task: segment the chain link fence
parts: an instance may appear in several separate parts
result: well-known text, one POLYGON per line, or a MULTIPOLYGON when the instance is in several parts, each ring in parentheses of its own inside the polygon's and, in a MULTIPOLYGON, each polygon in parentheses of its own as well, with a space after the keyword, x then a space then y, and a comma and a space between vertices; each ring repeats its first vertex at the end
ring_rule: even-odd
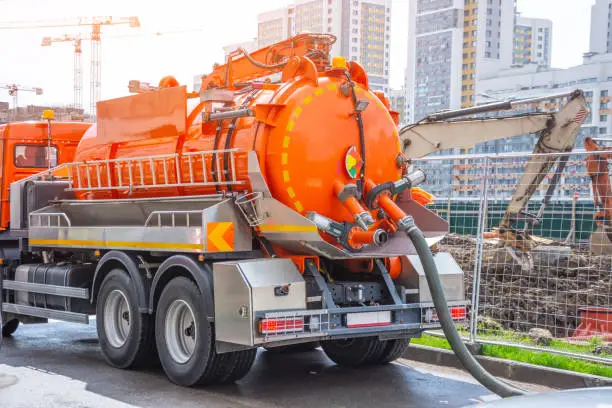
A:
POLYGON ((612 241, 609 247, 605 222, 596 221, 597 210, 592 183, 585 164, 593 155, 585 152, 568 155, 540 155, 518 154, 487 156, 433 156, 414 162, 428 174, 428 180, 423 188, 436 196, 432 208, 450 223, 450 234, 438 245, 440 251, 450 251, 465 272, 466 295, 472 304, 469 334, 471 340, 527 347, 542 347, 565 354, 579 354, 585 358, 612 363, 612 241), (532 197, 512 223, 518 231, 526 230, 531 238, 526 240, 498 229, 515 192, 522 187, 525 192, 534 191, 532 197), (549 168, 540 184, 534 188, 539 168, 549 168))

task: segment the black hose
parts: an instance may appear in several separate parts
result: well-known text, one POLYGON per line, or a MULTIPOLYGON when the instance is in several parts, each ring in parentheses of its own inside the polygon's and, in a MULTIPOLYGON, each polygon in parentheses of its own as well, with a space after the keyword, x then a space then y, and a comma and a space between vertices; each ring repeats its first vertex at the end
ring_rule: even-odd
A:
POLYGON ((241 47, 237 50, 242 53, 247 60, 253 65, 259 68, 264 69, 271 70, 284 68, 287 64, 288 59, 285 61, 279 63, 273 64, 267 64, 260 62, 256 60, 250 55, 248 51, 241 47))
POLYGON ((466 370, 480 383, 494 393, 502 397, 508 397, 527 394, 526 392, 499 380, 486 371, 472 355, 463 342, 456 329, 450 313, 440 278, 433 256, 422 232, 411 219, 405 230, 409 238, 412 242, 422 264, 432 298, 444 333, 454 352, 462 363, 466 370))

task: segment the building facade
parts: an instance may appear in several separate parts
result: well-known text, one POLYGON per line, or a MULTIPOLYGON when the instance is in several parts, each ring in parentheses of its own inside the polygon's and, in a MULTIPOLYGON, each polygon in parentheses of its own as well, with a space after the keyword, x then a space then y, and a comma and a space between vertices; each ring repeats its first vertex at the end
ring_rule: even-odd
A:
POLYGON ((391 110, 398 112, 400 116, 399 119, 400 126, 404 126, 409 124, 408 118, 409 116, 409 107, 407 101, 407 94, 405 89, 391 89, 387 96, 389 100, 390 104, 391 110))
MULTIPOLYGON (((490 102, 492 100, 520 99, 570 93, 576 89, 583 89, 587 101, 589 112, 577 138, 574 151, 584 151, 584 140, 587 136, 602 137, 612 134, 612 54, 597 55, 587 54, 582 65, 564 69, 553 69, 545 70, 533 64, 502 71, 494 78, 484 79, 478 82, 483 91, 476 103, 490 102)), ((524 135, 511 138, 481 143, 475 146, 441 152, 436 155, 463 155, 462 160, 453 160, 433 162, 424 165, 430 175, 427 190, 440 197, 468 198, 480 195, 482 169, 477 164, 483 161, 472 159, 473 155, 489 154, 526 153, 532 152, 537 141, 537 135, 524 135)), ((569 200, 576 192, 581 197, 590 197, 590 184, 583 161, 572 159, 554 195, 554 199, 569 200)), ((495 186, 490 186, 496 197, 509 198, 517 186, 525 159, 518 159, 495 170, 495 186)), ((566 98, 541 101, 537 104, 523 107, 522 111, 512 113, 541 112, 553 112, 559 110, 566 102, 566 98)), ((534 198, 542 197, 546 189, 540 188, 534 198)))
POLYGON ((293 4, 281 9, 263 13, 258 16, 258 46, 263 47, 301 33, 329 33, 337 36, 337 41, 332 50, 332 56, 343 55, 349 60, 359 62, 368 72, 371 88, 389 93, 389 71, 391 0, 296 0, 293 4))
POLYGON ((612 53, 612 0, 596 0, 591 10, 590 52, 602 54, 612 53))
POLYGON ((411 121, 418 121, 430 113, 444 109, 472 106, 476 98, 476 85, 479 78, 490 76, 501 69, 511 65, 513 56, 513 39, 515 8, 514 0, 413 0, 409 6, 409 27, 408 62, 406 74, 406 87, 411 108, 411 121))
POLYGON ((542 67, 551 67, 552 45, 552 21, 546 19, 528 18, 517 15, 514 31, 514 41, 513 64, 520 65, 535 64, 542 67))

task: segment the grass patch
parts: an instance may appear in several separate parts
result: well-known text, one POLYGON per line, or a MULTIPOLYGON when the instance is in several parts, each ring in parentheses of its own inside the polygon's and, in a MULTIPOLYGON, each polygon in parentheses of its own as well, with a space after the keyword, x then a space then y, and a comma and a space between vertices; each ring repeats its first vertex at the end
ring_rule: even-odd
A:
MULTIPOLYGON (((482 348, 482 354, 486 356, 494 357, 543 366, 612 378, 612 366, 576 359, 566 356, 543 352, 528 350, 510 346, 490 345, 484 344, 482 348)), ((446 339, 424 334, 421 338, 412 338, 411 343, 416 344, 449 350, 451 347, 446 339)), ((588 346, 569 344, 558 341, 554 341, 558 343, 563 343, 563 347, 569 347, 574 349, 563 349, 570 351, 585 352, 579 347, 595 347, 590 345, 588 346)))

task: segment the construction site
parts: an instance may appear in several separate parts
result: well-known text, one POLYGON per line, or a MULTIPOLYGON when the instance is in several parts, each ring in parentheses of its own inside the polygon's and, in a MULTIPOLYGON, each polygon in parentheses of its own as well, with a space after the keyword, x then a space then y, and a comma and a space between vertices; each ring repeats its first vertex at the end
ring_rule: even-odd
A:
MULTIPOLYGON (((411 399, 418 381, 447 381, 448 390, 415 407, 452 401, 451 406, 488 402, 473 393, 482 392, 520 402, 537 386, 559 389, 612 385, 612 188, 609 165, 612 154, 612 140, 589 130, 593 98, 578 86, 524 97, 437 110, 407 125, 379 78, 386 74, 375 59, 381 30, 360 37, 372 54, 362 58, 351 57, 347 40, 331 32, 333 16, 365 15, 369 22, 389 22, 390 2, 377 5, 344 2, 300 3, 285 14, 292 17, 309 6, 319 17, 325 7, 329 30, 292 32, 287 38, 226 46, 224 59, 201 69, 194 86, 168 71, 156 78, 131 78, 113 98, 105 96, 107 58, 101 44, 175 35, 146 27, 136 15, 0 22, 0 32, 45 32, 37 48, 71 47, 72 102, 63 104, 29 103, 48 94, 39 84, 0 79, 0 131, 0 321, 7 366, 0 361, 0 395, 16 407, 26 403, 9 390, 27 393, 26 362, 94 385, 88 366, 125 379, 123 386, 141 391, 149 381, 180 386, 208 399, 220 389, 220 406, 242 405, 233 394, 254 393, 265 406, 276 406, 261 389, 274 393, 274 378, 301 367, 284 391, 302 389, 310 376, 315 387, 357 380, 366 390, 373 375, 395 377, 411 399), (453 385, 440 356, 426 360, 426 380, 410 367, 410 353, 438 353, 444 348, 474 380, 459 380, 457 401, 452 399, 453 385), (485 143, 509 143, 516 137, 533 139, 531 152, 464 154, 485 143), (495 364, 527 364, 534 374, 520 379, 492 368, 489 357, 503 357, 495 364), (553 369, 565 372, 570 386, 545 373, 553 369), (512 351, 514 358, 489 354, 492 346, 512 351), (35 350, 48 350, 48 361, 35 350), (66 359, 66 370, 55 363, 66 359)), ((339 396, 309 397, 323 405, 363 406, 377 401, 350 397, 338 390, 339 396)), ((129 397, 101 386, 99 394, 127 404, 141 405, 129 397)), ((381 406, 397 406, 401 394, 380 397, 381 406)), ((605 401, 612 387, 584 391, 605 401)), ((160 51, 155 56, 161 63, 172 59, 160 51)), ((193 34, 203 29, 195 26, 179 32, 193 34)), ((290 30, 307 20, 297 16, 290 30)), ((77 396, 65 407, 89 397, 77 396)), ((159 406, 153 398, 142 406, 159 406)))

